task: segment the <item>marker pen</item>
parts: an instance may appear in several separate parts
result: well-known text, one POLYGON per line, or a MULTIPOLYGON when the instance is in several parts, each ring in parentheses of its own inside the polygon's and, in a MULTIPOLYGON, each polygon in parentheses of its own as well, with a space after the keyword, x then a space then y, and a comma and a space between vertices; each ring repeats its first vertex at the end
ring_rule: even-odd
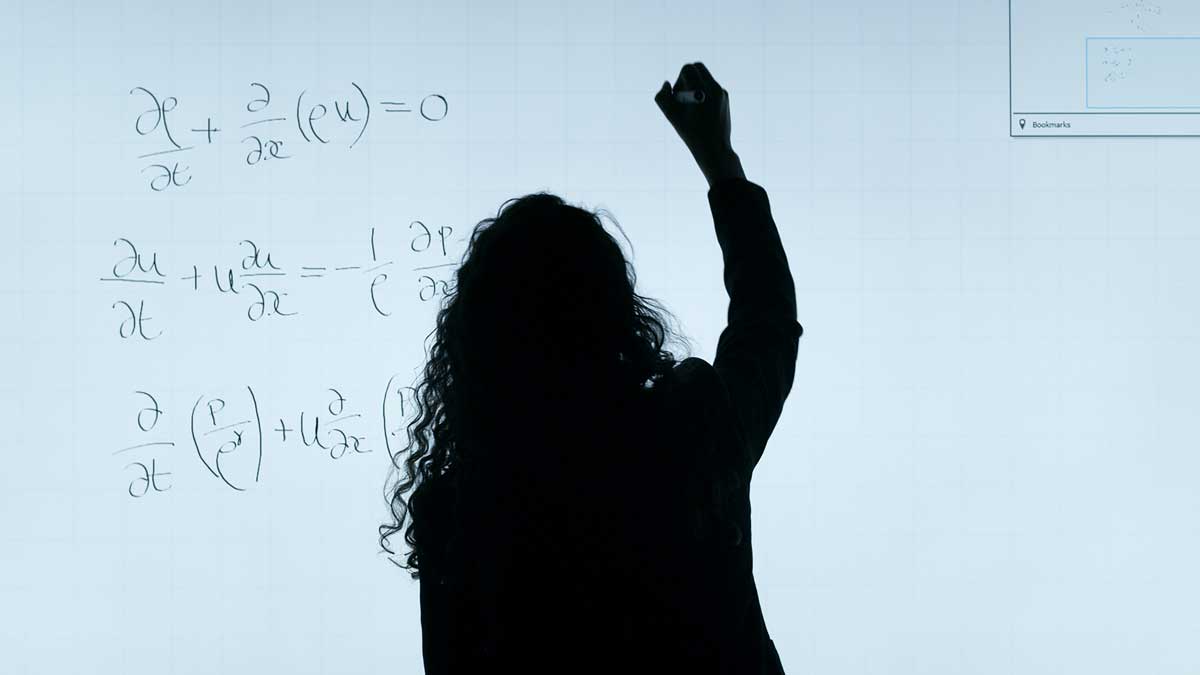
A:
POLYGON ((674 92, 675 101, 682 103, 702 103, 705 99, 705 92, 701 90, 682 90, 674 92))

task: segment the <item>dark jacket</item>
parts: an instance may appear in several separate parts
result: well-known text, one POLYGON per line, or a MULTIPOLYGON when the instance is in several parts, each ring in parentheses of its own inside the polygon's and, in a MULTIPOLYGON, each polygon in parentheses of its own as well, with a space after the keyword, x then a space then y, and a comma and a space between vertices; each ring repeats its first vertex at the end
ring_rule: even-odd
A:
POLYGON ((707 192, 724 264, 724 281, 730 299, 727 326, 720 336, 712 364, 695 357, 684 359, 650 394, 627 402, 595 426, 579 427, 568 443, 582 463, 574 468, 544 467, 544 476, 504 476, 506 498, 497 498, 489 520, 480 520, 471 558, 479 560, 475 581, 453 589, 422 574, 420 593, 424 660, 427 673, 783 673, 779 657, 765 625, 753 575, 749 486, 752 473, 779 418, 793 381, 800 334, 794 285, 765 190, 746 179, 724 179, 707 192), (741 478, 729 496, 729 514, 742 532, 736 545, 716 535, 699 540, 691 534, 697 502, 705 493, 688 479, 713 471, 727 471, 741 478))

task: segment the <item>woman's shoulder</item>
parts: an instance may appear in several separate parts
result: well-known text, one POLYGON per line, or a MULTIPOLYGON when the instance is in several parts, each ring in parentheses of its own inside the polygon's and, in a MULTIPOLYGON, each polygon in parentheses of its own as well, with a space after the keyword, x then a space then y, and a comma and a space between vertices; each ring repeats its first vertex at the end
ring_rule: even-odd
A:
POLYGON ((687 441, 687 456, 695 459, 697 448, 706 449, 701 455, 718 467, 736 469, 739 474, 746 474, 748 467, 743 448, 744 444, 739 436, 734 418, 735 413, 720 375, 711 363, 699 357, 688 357, 677 364, 668 377, 663 378, 665 385, 661 394, 662 403, 677 437, 687 441))
POLYGON ((665 386, 662 391, 663 399, 670 409, 692 424, 709 433, 715 433, 726 423, 729 412, 726 402, 726 395, 718 373, 710 363, 699 357, 689 357, 677 363, 668 376, 663 379, 665 386))
POLYGON ((660 401, 667 402, 677 402, 683 399, 694 399, 703 397, 706 389, 711 388, 716 372, 708 362, 698 357, 688 357, 676 363, 673 368, 656 382, 653 391, 657 394, 660 401))

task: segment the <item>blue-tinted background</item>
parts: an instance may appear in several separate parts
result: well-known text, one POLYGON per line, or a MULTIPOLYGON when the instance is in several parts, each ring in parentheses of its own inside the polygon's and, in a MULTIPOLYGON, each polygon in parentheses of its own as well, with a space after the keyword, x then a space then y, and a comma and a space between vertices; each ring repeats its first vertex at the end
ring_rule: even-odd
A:
POLYGON ((0 4, 0 337, 4 470, 0 472, 0 671, 7 673, 418 673, 421 663, 417 584, 378 553, 375 527, 384 520, 385 412, 400 414, 439 294, 471 226, 511 197, 545 188, 587 208, 606 208, 628 233, 641 293, 659 298, 678 316, 698 355, 711 360, 727 307, 702 175, 651 99, 684 62, 702 60, 731 94, 734 142, 749 177, 767 189, 795 277, 803 335, 794 390, 753 482, 755 569, 767 624, 789 673, 1195 673, 1200 667, 1200 543, 1195 416, 1200 337, 1196 144, 1180 139, 1009 139, 1008 4, 1003 0, 821 0, 781 2, 300 2, 29 2, 0 4), (215 451, 196 430, 217 398, 229 423, 259 420, 264 444, 223 455, 239 492, 205 468, 215 451), (248 239, 290 275, 257 279, 293 316, 271 315, 252 290, 218 292, 222 271, 247 272, 248 239), (303 422, 349 415, 369 452, 340 455, 296 439, 303 422), (142 157, 174 146, 139 116, 158 107, 138 87, 177 101, 166 122, 183 151, 142 157), (100 281, 129 270, 127 239, 147 266, 155 253, 164 284, 100 281), (338 121, 333 101, 364 114, 356 84, 373 108, 366 130, 338 121), (324 101, 323 145, 295 123, 324 101), (415 108, 431 94, 445 97, 445 118, 426 121, 415 108), (248 165, 257 134, 287 156, 248 165), (138 464, 155 465, 169 489, 145 493, 138 464), (180 187, 151 190, 155 175, 178 162, 180 187), (139 307, 150 339, 120 336, 139 307), (267 111, 251 112, 258 82, 272 92, 267 111), (414 109, 389 114, 385 100, 414 109))

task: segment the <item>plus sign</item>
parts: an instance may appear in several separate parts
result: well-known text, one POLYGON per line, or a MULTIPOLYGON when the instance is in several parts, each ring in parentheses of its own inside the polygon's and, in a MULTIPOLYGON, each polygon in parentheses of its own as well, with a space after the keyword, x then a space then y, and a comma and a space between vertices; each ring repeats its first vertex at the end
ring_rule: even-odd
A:
POLYGON ((286 425, 283 419, 281 417, 279 426, 274 430, 281 434, 281 441, 286 443, 287 439, 287 433, 294 430, 286 425))
POLYGON ((201 129, 191 129, 192 132, 205 132, 207 137, 207 142, 211 144, 212 140, 212 134, 221 130, 212 126, 211 117, 208 117, 206 123, 206 127, 201 129))

